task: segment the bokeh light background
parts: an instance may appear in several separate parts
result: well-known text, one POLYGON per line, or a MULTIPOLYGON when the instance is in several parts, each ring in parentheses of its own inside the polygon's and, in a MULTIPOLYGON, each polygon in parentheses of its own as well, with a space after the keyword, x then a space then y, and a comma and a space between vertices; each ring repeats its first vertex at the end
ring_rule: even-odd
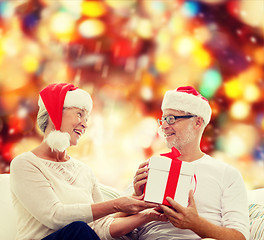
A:
POLYGON ((203 151, 234 166, 240 170, 249 189, 264 187, 264 21, 264 0, 200 0, 194 1, 172 0, 104 0, 98 1, 76 0, 10 0, 0 2, 0 173, 9 172, 9 164, 14 157, 22 152, 31 150, 41 142, 42 136, 35 123, 38 108, 37 103, 39 91, 48 84, 56 82, 67 82, 75 84, 91 93, 95 106, 89 121, 89 128, 76 147, 70 147, 70 154, 90 165, 100 182, 124 190, 132 180, 138 165, 152 155, 167 152, 165 142, 157 133, 158 126, 156 119, 161 116, 160 106, 165 91, 183 85, 191 85, 208 98, 213 110, 212 120, 206 129, 201 145, 203 151))

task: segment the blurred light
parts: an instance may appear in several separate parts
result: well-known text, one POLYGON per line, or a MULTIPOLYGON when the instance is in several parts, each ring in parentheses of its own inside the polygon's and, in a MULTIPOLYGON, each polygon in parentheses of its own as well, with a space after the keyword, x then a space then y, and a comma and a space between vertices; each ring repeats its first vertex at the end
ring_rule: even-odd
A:
POLYGON ((193 56, 195 63, 199 66, 203 68, 208 68, 211 63, 211 57, 209 53, 207 51, 200 47, 201 48, 198 48, 194 49, 193 56))
POLYGON ((224 88, 226 96, 232 99, 236 99, 242 96, 243 92, 243 87, 241 83, 238 79, 232 79, 230 80, 225 83, 224 84, 224 88))
POLYGON ((136 0, 131 0, 127 1, 127 0, 126 1, 122 0, 105 0, 105 3, 111 7, 115 9, 121 9, 128 8, 132 6, 136 3, 136 0))
MULTIPOLYGON (((210 104, 212 111, 212 118, 217 117, 219 117, 220 109, 220 107, 218 103, 214 101, 211 102, 210 100, 210 104)), ((201 94, 203 95, 202 91, 201 94)))
POLYGON ((239 16, 240 20, 241 20, 245 23, 250 25, 254 27, 262 27, 263 30, 264 28, 264 16, 263 18, 264 9, 263 0, 255 0, 253 1, 243 0, 240 2, 239 9, 240 14, 239 16))
POLYGON ((95 19, 90 19, 82 22, 79 26, 79 31, 82 36, 86 38, 90 38, 97 37, 103 34, 105 30, 105 26, 103 22, 99 20, 95 19))
POLYGON ((11 5, 13 4, 7 1, 3 1, 3 3, 1 0, 0 5, 0 17, 7 18, 12 17, 14 13, 14 7, 11 5))
POLYGON ((31 73, 33 73, 37 71, 39 67, 39 62, 37 58, 35 56, 27 54, 27 55, 22 58, 22 65, 25 71, 31 73))
POLYGON ((230 111, 230 115, 231 115, 233 119, 242 120, 248 117, 250 113, 251 108, 249 104, 243 101, 235 101, 231 106, 230 111))
POLYGON ((104 4, 102 2, 96 1, 83 1, 82 4, 82 12, 85 16, 94 17, 99 17, 103 16, 106 12, 106 8, 104 4))
POLYGON ((173 60, 172 56, 171 56, 167 53, 168 54, 164 53, 162 55, 160 54, 156 55, 155 58, 155 66, 158 72, 164 73, 169 71, 172 68, 173 64, 173 60))
POLYGON ((151 11, 154 15, 162 13, 164 13, 164 12, 166 9, 164 2, 163 2, 159 0, 157 2, 157 0, 155 1, 147 1, 145 2, 149 5, 147 6, 150 11, 151 9, 151 11))
POLYGON ((200 9, 199 4, 198 2, 191 1, 187 1, 183 4, 182 8, 182 12, 185 16, 189 17, 193 17, 197 15, 198 14, 200 9))
POLYGON ((141 86, 140 93, 140 94, 143 100, 148 101, 150 101, 153 97, 153 93, 152 89, 148 86, 143 86, 142 88, 141 86))
POLYGON ((17 116, 20 118, 25 118, 26 117, 28 113, 28 109, 24 107, 20 107, 17 113, 17 116))
POLYGON ((9 56, 12 57, 16 56, 20 50, 21 46, 21 41, 16 41, 16 37, 11 34, 7 37, 2 38, 2 49, 3 55, 9 56))
POLYGON ((199 89, 201 94, 208 99, 212 98, 213 97, 215 93, 221 85, 222 83, 222 79, 221 75, 218 71, 213 69, 210 69, 206 71, 205 72, 202 79, 201 84, 199 89))
POLYGON ((151 22, 147 19, 140 19, 138 23, 136 31, 139 36, 145 39, 148 39, 152 37, 152 27, 151 22))
POLYGON ((184 18, 183 18, 177 14, 174 14, 171 18, 169 24, 169 28, 172 34, 178 35, 182 33, 184 30, 184 25, 185 27, 184 20, 185 22, 184 18))
POLYGON ((239 157, 249 154, 252 152, 258 140, 258 134, 256 129, 252 126, 244 124, 233 124, 228 127, 222 136, 222 146, 224 151, 232 156, 239 157))
POLYGON ((149 64, 150 60, 148 55, 140 55, 137 60, 137 63, 139 67, 140 68, 142 69, 147 68, 148 64, 149 64))
POLYGON ((75 24, 75 22, 72 16, 67 13, 59 12, 57 12, 52 16, 50 24, 50 29, 52 33, 53 33, 55 37, 63 41, 68 41, 71 39, 74 32, 75 24))
POLYGON ((176 52, 182 56, 186 56, 190 54, 194 49, 196 45, 196 42, 190 37, 183 37, 179 39, 178 39, 174 42, 173 47, 176 52))
POLYGON ((259 161, 264 161, 264 145, 260 145, 256 147, 253 153, 254 154, 254 158, 259 161))
MULTIPOLYGON (((5 91, 11 91, 26 86, 29 82, 31 80, 26 73, 21 67, 17 67, 15 71, 14 70, 14 66, 19 66, 20 62, 20 59, 14 59, 11 65, 9 61, 8 62, 4 62, 1 67, 1 74, 6 77, 4 79, 0 77, 1 88, 5 91)), ((6 105, 6 109, 9 105, 13 105, 12 106, 16 104, 15 100, 18 95, 16 94, 13 95, 9 94, 9 97, 5 96, 3 100, 6 105)))
POLYGON ((28 151, 29 151, 35 148, 41 143, 39 139, 31 137, 29 138, 24 138, 20 141, 14 144, 12 151, 12 155, 16 156, 23 153, 23 152, 28 151))
POLYGON ((224 2, 227 0, 200 0, 198 1, 204 2, 208 4, 213 4, 211 5, 215 4, 219 4, 224 2))
POLYGON ((211 38, 211 36, 212 38, 211 33, 207 27, 198 27, 200 28, 195 28, 194 31, 195 38, 202 43, 204 43, 208 42, 211 38))
POLYGON ((244 99, 249 102, 255 102, 259 100, 261 93, 260 94, 260 89, 254 84, 247 84, 244 89, 244 99))
POLYGON ((264 49, 263 47, 259 47, 259 48, 255 50, 254 55, 254 59, 256 63, 264 65, 264 49))
POLYGON ((256 126, 259 127, 264 130, 264 113, 258 113, 255 119, 256 126))
POLYGON ((155 38, 156 43, 157 41, 157 46, 160 48, 165 48, 169 45, 170 45, 171 40, 171 36, 169 31, 167 30, 169 29, 164 28, 160 30, 155 38))
POLYGON ((158 130, 158 127, 157 120, 151 117, 144 117, 136 126, 136 128, 134 134, 136 135, 131 139, 135 139, 136 142, 134 144, 138 145, 141 147, 146 148, 150 147, 155 137, 158 130))
POLYGON ((72 1, 66 0, 61 0, 62 9, 71 14, 75 19, 79 19, 81 15, 81 5, 83 1, 84 0, 76 0, 72 1))

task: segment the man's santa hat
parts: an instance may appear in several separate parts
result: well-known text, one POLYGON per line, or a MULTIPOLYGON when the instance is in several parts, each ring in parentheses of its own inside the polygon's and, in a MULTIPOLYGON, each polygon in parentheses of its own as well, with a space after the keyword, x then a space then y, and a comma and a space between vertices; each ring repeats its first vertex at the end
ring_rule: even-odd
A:
POLYGON ((190 86, 183 86, 185 87, 180 87, 175 90, 170 90, 165 93, 161 108, 163 112, 166 109, 172 109, 186 112, 202 117, 206 125, 209 123, 211 116, 212 111, 210 106, 208 100, 204 97, 192 87, 190 86))
POLYGON ((50 132, 45 139, 46 143, 48 144, 52 151, 57 151, 62 152, 66 150, 66 148, 70 146, 70 136, 68 133, 60 131, 62 119, 63 108, 68 107, 76 107, 82 109, 86 109, 90 115, 93 104, 91 97, 87 92, 76 87, 72 84, 64 83, 60 83, 58 84, 51 84, 46 87, 41 91, 38 103, 40 110, 46 109, 49 115, 49 116, 55 127, 55 130, 50 132))

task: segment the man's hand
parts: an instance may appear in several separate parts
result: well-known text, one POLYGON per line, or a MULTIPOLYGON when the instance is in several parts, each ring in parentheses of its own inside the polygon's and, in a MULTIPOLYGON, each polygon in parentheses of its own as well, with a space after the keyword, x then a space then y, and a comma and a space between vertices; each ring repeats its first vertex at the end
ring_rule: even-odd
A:
POLYGON ((141 196, 143 193, 145 185, 147 181, 148 171, 148 161, 145 162, 139 165, 139 167, 134 177, 134 183, 133 181, 134 189, 134 195, 137 196, 141 196))
POLYGON ((199 219, 199 217, 193 195, 192 189, 189 193, 189 204, 187 208, 184 207, 179 204, 171 198, 169 197, 166 198, 168 202, 172 205, 172 208, 162 205, 160 206, 164 213, 172 224, 176 227, 182 229, 190 229, 192 230, 199 219))

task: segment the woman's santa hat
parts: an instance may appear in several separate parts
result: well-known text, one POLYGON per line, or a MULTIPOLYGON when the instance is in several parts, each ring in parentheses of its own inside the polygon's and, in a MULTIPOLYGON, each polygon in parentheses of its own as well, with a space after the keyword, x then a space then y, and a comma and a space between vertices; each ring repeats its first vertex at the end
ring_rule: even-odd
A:
POLYGON ((63 108, 68 107, 76 107, 82 109, 86 109, 90 115, 93 104, 91 97, 87 92, 76 87, 72 84, 64 83, 60 83, 58 84, 50 84, 40 92, 40 95, 38 103, 40 110, 46 109, 49 115, 49 116, 55 127, 55 130, 49 133, 45 139, 46 143, 48 144, 52 151, 57 151, 62 152, 66 150, 66 148, 70 146, 70 136, 68 133, 60 131, 62 119, 63 108))
POLYGON ((206 125, 209 123, 211 116, 212 111, 210 106, 208 100, 204 97, 192 87, 190 86, 183 86, 185 87, 180 87, 175 90, 170 90, 165 93, 161 108, 163 112, 166 109, 172 109, 186 112, 202 117, 206 125))

